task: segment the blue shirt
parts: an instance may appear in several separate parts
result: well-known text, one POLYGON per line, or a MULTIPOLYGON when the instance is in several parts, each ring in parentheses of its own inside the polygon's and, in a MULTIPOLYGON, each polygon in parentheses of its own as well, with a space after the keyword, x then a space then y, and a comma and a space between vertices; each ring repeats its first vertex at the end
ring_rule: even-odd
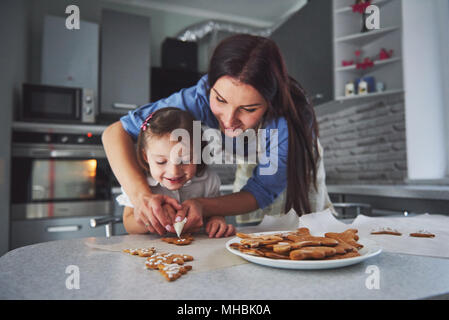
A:
MULTIPOLYGON (((277 169, 275 173, 269 175, 263 174, 265 167, 265 173, 270 163, 263 164, 259 163, 254 170, 252 177, 249 178, 246 184, 241 190, 250 192, 255 198, 261 210, 273 202, 279 194, 283 192, 287 184, 288 133, 287 121, 282 117, 270 120, 263 124, 262 129, 267 130, 266 139, 267 157, 269 158, 270 151, 274 151, 275 143, 277 143, 277 169), (270 141, 270 130, 277 129, 278 137, 277 141, 270 141)), ((144 105, 130 112, 120 119, 123 127, 134 139, 137 139, 142 124, 149 114, 159 109, 171 106, 187 111, 197 120, 199 120, 208 127, 218 129, 219 123, 211 111, 209 101, 207 86, 207 75, 204 75, 195 86, 181 90, 164 99, 144 105)))

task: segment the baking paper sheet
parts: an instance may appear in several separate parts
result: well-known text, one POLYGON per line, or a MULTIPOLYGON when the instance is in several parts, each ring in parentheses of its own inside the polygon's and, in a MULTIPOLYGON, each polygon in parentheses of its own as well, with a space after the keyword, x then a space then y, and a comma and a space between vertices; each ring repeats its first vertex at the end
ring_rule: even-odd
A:
MULTIPOLYGON (((193 267, 191 272, 199 272, 229 267, 240 264, 247 263, 247 261, 229 252, 225 246, 226 242, 233 238, 234 236, 226 238, 210 238, 204 234, 194 234, 195 239, 190 245, 180 246, 167 243, 162 241, 159 236, 146 234, 147 235, 131 235, 109 238, 90 238, 86 240, 85 244, 93 249, 111 251, 111 254, 130 254, 121 252, 123 249, 132 248, 144 248, 155 247, 157 252, 166 252, 178 254, 187 254, 194 257, 194 261, 188 262, 193 267)), ((136 257, 142 259, 142 264, 144 267, 144 258, 136 257)))
POLYGON ((322 235, 326 232, 341 232, 347 229, 352 228, 358 229, 358 233, 359 237, 368 239, 374 241, 387 252, 399 253, 444 258, 449 258, 449 217, 442 215, 435 215, 425 214, 409 217, 371 217, 360 215, 350 224, 346 224, 338 220, 328 211, 309 214, 300 218, 300 226, 309 228, 312 234, 322 235), (381 228, 388 228, 395 229, 402 233, 402 236, 384 235, 370 235, 371 231, 380 229, 381 228), (435 235, 435 238, 419 238, 411 237, 408 235, 421 230, 425 230, 435 235))

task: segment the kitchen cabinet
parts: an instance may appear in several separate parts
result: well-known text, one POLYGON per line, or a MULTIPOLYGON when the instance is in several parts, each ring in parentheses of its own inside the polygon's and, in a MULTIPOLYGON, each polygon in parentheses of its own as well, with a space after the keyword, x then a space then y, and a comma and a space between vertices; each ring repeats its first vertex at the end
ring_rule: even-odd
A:
POLYGON ((105 233, 104 228, 92 228, 90 225, 90 219, 94 217, 76 217, 72 218, 66 218, 60 219, 56 218, 52 219, 40 219, 18 220, 11 222, 11 230, 10 249, 12 250, 21 247, 43 242, 51 241, 90 237, 104 237, 105 233))
POLYGON ((100 114, 124 114, 128 111, 149 102, 150 92, 150 19, 147 17, 108 10, 103 10, 101 22, 101 69, 100 73, 101 77, 101 89, 100 114))
POLYGON ((81 21, 81 28, 75 32, 64 27, 66 18, 48 15, 44 19, 44 27, 42 45, 42 59, 41 84, 47 85, 88 88, 93 90, 95 97, 95 106, 98 102, 97 96, 98 88, 99 26, 97 23, 81 21))
POLYGON ((305 88, 314 105, 322 104, 333 99, 333 84, 332 15, 332 2, 327 0, 314 0, 308 2, 301 10, 296 13, 287 21, 273 32, 271 37, 278 45, 286 61, 288 72, 294 78, 305 88))
POLYGON ((402 58, 402 41, 401 0, 376 0, 371 3, 379 8, 380 24, 380 29, 361 32, 362 26, 362 15, 352 10, 353 0, 333 0, 334 28, 334 62, 335 100, 339 102, 349 102, 356 100, 378 99, 388 95, 403 93, 404 89, 402 58), (345 84, 352 83, 357 84, 357 79, 372 78, 377 83, 382 83, 383 90, 377 90, 376 86, 366 94, 345 95, 345 84), (362 66, 366 59, 372 60, 372 65, 362 66), (382 57, 380 51, 384 49, 384 55, 388 54, 391 57, 382 57))

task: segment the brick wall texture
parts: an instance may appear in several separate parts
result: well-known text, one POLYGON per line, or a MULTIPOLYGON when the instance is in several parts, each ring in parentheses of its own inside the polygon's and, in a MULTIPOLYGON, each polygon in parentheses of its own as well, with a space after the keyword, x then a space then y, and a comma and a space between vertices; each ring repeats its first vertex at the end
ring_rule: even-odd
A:
POLYGON ((320 141, 324 149, 324 160, 327 184, 392 184, 403 183, 407 176, 407 163, 405 125, 404 102, 403 97, 397 97, 393 99, 374 102, 356 106, 328 114, 323 115, 318 117, 320 133, 320 141))

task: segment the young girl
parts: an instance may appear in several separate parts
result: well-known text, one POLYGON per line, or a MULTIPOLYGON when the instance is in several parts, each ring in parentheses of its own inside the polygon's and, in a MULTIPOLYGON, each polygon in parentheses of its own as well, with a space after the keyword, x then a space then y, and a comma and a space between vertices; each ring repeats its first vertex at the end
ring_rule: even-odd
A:
MULTIPOLYGON (((157 111, 149 115, 142 125, 137 141, 137 161, 146 174, 148 183, 153 193, 161 195, 167 201, 162 208, 165 215, 171 223, 164 226, 168 232, 174 232, 173 225, 179 204, 191 198, 204 197, 220 197, 220 180, 217 174, 207 168, 205 163, 195 164, 192 156, 193 152, 186 152, 187 148, 172 149, 181 142, 170 140, 170 134, 176 129, 185 129, 193 138, 193 124, 194 118, 187 112, 171 106, 157 111)), ((133 205, 122 187, 122 194, 117 197, 118 203, 124 206, 123 220, 126 231, 131 234, 137 233, 156 232, 152 227, 157 224, 153 221, 145 222, 135 219, 133 205)), ((216 237, 229 236, 235 233, 235 227, 226 224, 224 217, 217 216, 206 219, 205 228, 210 237, 216 237)))

